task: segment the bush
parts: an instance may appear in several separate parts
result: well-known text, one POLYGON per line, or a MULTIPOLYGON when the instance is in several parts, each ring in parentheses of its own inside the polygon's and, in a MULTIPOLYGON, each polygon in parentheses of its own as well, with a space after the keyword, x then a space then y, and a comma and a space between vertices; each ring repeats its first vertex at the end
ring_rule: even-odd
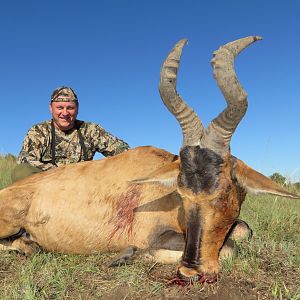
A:
POLYGON ((16 165, 16 157, 11 154, 6 154, 8 155, 0 155, 0 189, 1 189, 7 186, 12 183, 11 179, 11 175, 12 171, 16 165))

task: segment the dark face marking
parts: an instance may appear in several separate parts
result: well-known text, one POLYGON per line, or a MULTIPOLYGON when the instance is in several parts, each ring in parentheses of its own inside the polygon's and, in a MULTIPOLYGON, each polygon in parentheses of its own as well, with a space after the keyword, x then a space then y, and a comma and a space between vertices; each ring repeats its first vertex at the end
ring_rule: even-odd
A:
POLYGON ((182 264, 186 267, 191 268, 197 268, 200 263, 200 254, 201 236, 202 230, 201 226, 200 211, 200 207, 195 205, 188 213, 188 222, 186 232, 186 241, 185 248, 182 260, 182 264))
POLYGON ((222 158, 210 149, 204 148, 200 148, 200 146, 187 146, 182 149, 180 153, 181 163, 181 171, 179 176, 178 181, 179 186, 182 186, 192 190, 194 193, 198 193, 205 192, 210 194, 214 192, 218 185, 219 181, 219 175, 221 166, 224 162, 222 158))

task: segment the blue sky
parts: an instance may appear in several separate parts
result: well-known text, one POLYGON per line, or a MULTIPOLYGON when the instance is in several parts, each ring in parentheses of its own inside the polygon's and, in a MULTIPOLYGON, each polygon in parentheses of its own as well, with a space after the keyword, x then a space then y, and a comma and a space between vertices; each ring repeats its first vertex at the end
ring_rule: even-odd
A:
POLYGON ((185 46, 179 71, 177 90, 195 110, 206 125, 225 108, 225 102, 213 78, 210 63, 212 52, 225 43, 248 35, 261 35, 264 39, 247 48, 236 60, 236 71, 241 82, 248 94, 249 106, 247 113, 234 134, 231 145, 232 153, 256 169, 267 175, 278 172, 296 179, 300 179, 299 136, 300 88, 300 1, 266 1, 258 0, 248 1, 150 0, 116 1, 112 0, 74 1, 20 1, 1 1, 0 8, 0 76, 1 106, 0 154, 11 153, 17 155, 26 132, 34 124, 50 118, 48 107, 50 95, 55 88, 67 84, 76 90, 80 103, 79 119, 100 123, 104 128, 128 142, 132 148, 141 145, 154 145, 178 154, 182 140, 180 127, 161 102, 158 91, 159 73, 162 62, 175 43, 182 38, 187 38, 190 42, 185 46))

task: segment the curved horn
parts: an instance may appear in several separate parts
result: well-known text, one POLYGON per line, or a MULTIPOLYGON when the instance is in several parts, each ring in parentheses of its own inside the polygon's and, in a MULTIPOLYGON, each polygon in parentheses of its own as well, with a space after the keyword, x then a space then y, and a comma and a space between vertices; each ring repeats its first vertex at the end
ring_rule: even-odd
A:
POLYGON ((211 62, 213 69, 214 76, 221 91, 227 103, 227 108, 216 118, 209 125, 206 132, 203 143, 206 147, 212 149, 223 157, 228 151, 231 138, 238 124, 246 112, 248 105, 247 94, 239 82, 234 67, 234 58, 245 48, 254 42, 263 38, 256 36, 250 36, 229 43, 221 47, 215 52, 211 62))
POLYGON ((196 113, 195 113, 177 93, 176 88, 177 74, 182 50, 187 41, 186 39, 182 39, 176 44, 164 62, 161 70, 160 77, 160 82, 159 89, 161 97, 164 103, 170 112, 175 116, 179 123, 182 129, 183 137, 183 146, 188 145, 199 145, 202 136, 204 132, 204 129, 202 124, 196 113))

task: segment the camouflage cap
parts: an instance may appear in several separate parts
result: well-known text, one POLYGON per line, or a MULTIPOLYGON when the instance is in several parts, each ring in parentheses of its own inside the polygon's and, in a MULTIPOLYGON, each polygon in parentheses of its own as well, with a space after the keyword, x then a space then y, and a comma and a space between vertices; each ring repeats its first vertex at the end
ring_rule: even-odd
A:
POLYGON ((64 86, 63 86, 54 90, 51 96, 51 102, 78 102, 78 99, 76 94, 72 88, 64 86))

